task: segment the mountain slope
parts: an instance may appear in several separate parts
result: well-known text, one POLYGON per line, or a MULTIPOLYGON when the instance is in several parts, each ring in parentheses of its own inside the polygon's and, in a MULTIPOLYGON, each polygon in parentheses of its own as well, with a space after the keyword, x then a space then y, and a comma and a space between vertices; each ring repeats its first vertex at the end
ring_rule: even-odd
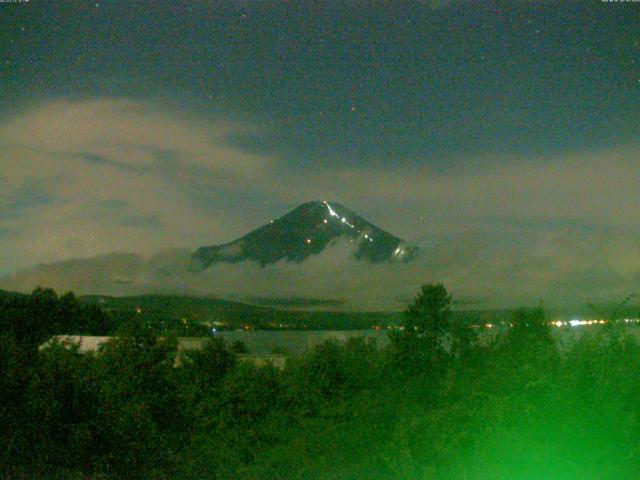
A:
POLYGON ((354 244, 354 258, 375 263, 394 259, 408 261, 415 255, 417 248, 405 246, 403 240, 375 226, 340 204, 333 202, 312 201, 301 205, 284 215, 232 242, 223 245, 201 247, 192 254, 192 270, 203 270, 216 263, 221 262, 235 263, 247 260, 254 261, 264 266, 283 260, 301 262, 311 255, 319 254, 328 246, 339 240, 346 240, 354 244))

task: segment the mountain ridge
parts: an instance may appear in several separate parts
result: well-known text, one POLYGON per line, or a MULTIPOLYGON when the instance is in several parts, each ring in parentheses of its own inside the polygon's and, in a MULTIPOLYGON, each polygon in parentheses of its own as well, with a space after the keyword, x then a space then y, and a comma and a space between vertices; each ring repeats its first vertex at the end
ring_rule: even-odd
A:
POLYGON ((192 255, 192 270, 201 271, 219 262, 236 263, 248 260, 257 262, 263 267, 284 260, 295 262, 302 262, 310 256, 319 254, 327 247, 344 238, 354 245, 353 258, 374 263, 392 260, 410 261, 417 254, 417 247, 408 246, 403 240, 376 226, 337 202, 319 201, 311 201, 302 204, 285 214, 233 241, 225 244, 199 247, 192 255))

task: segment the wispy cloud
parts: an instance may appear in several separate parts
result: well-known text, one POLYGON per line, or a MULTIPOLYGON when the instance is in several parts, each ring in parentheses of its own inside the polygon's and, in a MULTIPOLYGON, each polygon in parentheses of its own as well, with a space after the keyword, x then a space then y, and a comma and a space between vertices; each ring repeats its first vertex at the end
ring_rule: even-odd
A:
POLYGON ((4 227, 24 232, 20 241, 6 249, 0 261, 0 270, 9 270, 36 261, 47 261, 118 250, 150 252, 169 245, 196 244, 224 235, 235 220, 211 207, 223 196, 243 190, 246 185, 256 181, 268 165, 268 160, 226 146, 224 139, 229 133, 247 128, 236 124, 181 117, 143 103, 115 99, 82 102, 60 101, 37 106, 0 124, 0 177, 3 185, 0 202, 4 227))
POLYGON ((0 124, 0 272, 6 273, 38 263, 70 260, 18 274, 3 282, 3 286, 28 289, 40 282, 62 288, 112 290, 114 276, 134 276, 133 287, 144 289, 164 288, 225 295, 275 295, 277 290, 296 296, 349 297, 353 304, 387 305, 410 296, 423 281, 445 281, 459 297, 516 303, 543 297, 557 299, 622 294, 636 288, 640 263, 639 229, 635 213, 639 211, 640 149, 636 144, 587 153, 494 162, 479 158, 454 171, 435 172, 427 166, 376 168, 335 163, 322 172, 292 168, 286 161, 248 152, 228 141, 236 135, 259 130, 259 126, 207 120, 181 112, 171 112, 146 102, 107 99, 92 101, 60 101, 39 105, 0 124), (366 266, 350 261, 339 246, 301 266, 283 263, 263 270, 253 265, 219 266, 201 276, 182 276, 190 248, 229 241, 308 200, 335 199, 391 233, 423 244, 425 255, 411 266, 366 266), (185 251, 144 260, 159 251, 185 245, 185 251), (132 257, 100 257, 111 252, 136 252, 132 257), (71 259, 98 256, 88 263, 71 259))
POLYGON ((542 301, 549 307, 583 306, 589 302, 604 302, 618 300, 637 290, 640 270, 640 241, 635 237, 611 237, 600 234, 576 235, 576 231, 566 229, 560 232, 543 232, 513 235, 507 238, 490 231, 471 231, 422 246, 421 256, 412 263, 393 263, 371 264, 354 260, 349 242, 338 243, 301 263, 282 261, 264 268, 255 263, 218 264, 200 273, 189 272, 190 250, 171 250, 145 259, 140 255, 116 254, 43 265, 0 279, 0 288, 13 288, 28 291, 38 285, 47 285, 63 291, 72 290, 80 293, 135 294, 152 292, 209 295, 231 298, 306 298, 339 300, 346 309, 402 310, 412 299, 423 282, 443 282, 458 300, 470 307, 483 308, 532 305, 542 301))

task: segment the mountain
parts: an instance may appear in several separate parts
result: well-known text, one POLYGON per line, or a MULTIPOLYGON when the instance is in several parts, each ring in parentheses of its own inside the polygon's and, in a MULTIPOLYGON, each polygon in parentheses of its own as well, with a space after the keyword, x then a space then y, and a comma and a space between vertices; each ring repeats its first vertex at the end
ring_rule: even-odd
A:
POLYGON ((376 325, 390 325, 399 322, 401 313, 393 311, 388 312, 325 310, 302 310, 298 308, 286 308, 290 305, 263 305, 206 297, 149 294, 143 295, 114 297, 105 295, 93 295, 79 296, 77 300, 86 305, 96 305, 104 310, 117 314, 123 314, 135 312, 145 321, 170 324, 172 320, 186 319, 191 326, 224 324, 223 328, 237 329, 250 324, 252 328, 271 329, 334 329, 338 330, 361 329, 369 329, 376 325))
POLYGON ((247 260, 254 261, 264 266, 283 260, 300 262, 312 255, 316 255, 339 240, 344 240, 354 244, 354 259, 375 263, 393 260, 410 261, 417 253, 417 247, 407 246, 403 240, 377 227, 345 207, 335 202, 314 201, 302 204, 290 212, 280 217, 234 241, 222 245, 201 247, 192 254, 192 270, 203 270, 219 262, 237 263, 247 260))

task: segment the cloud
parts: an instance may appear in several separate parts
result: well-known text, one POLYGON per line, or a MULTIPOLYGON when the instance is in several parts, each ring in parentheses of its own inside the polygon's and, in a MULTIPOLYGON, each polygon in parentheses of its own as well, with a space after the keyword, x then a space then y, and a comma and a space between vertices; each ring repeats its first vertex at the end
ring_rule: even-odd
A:
POLYGON ((33 150, 68 155, 76 155, 96 164, 111 163, 125 168, 143 170, 158 167, 158 155, 174 156, 181 167, 201 167, 205 170, 221 173, 246 174, 260 169, 264 160, 223 147, 223 138, 229 134, 246 131, 248 127, 221 121, 214 122, 189 118, 177 112, 164 111, 147 102, 118 99, 102 99, 85 101, 59 101, 43 104, 11 119, 0 127, 0 136, 5 143, 24 146, 33 150))
POLYGON ((9 271, 36 261, 45 262, 118 250, 136 251, 147 254, 170 245, 195 245, 220 236, 232 228, 235 219, 219 215, 219 210, 211 207, 224 196, 243 190, 244 186, 256 181, 269 164, 268 160, 227 147, 224 140, 230 133, 251 128, 227 122, 188 118, 177 113, 170 114, 147 103, 113 99, 91 101, 59 101, 37 106, 0 124, 0 215, 4 229, 15 232, 19 239, 0 254, 0 271, 9 271))
POLYGON ((507 238, 490 231, 470 231, 423 246, 421 254, 413 263, 391 263, 371 264, 353 260, 351 243, 339 242, 301 263, 282 261, 264 268, 252 262, 216 265, 200 273, 189 272, 190 252, 186 250, 171 250, 145 259, 138 255, 120 254, 44 265, 17 273, 0 280, 0 287, 29 291, 38 285, 47 285, 62 291, 111 294, 170 293, 206 295, 235 299, 266 298, 306 298, 344 301, 343 308, 358 310, 402 310, 413 298, 422 283, 441 282, 468 308, 497 308, 534 305, 541 301, 553 308, 583 306, 589 302, 607 302, 620 300, 636 289, 640 274, 640 241, 635 237, 612 237, 599 233, 578 236, 574 229, 564 231, 517 233, 507 238))
POLYGON ((376 223, 404 238, 415 239, 428 234, 460 232, 469 228, 490 227, 511 229, 517 223, 571 225, 579 223, 597 228, 608 228, 640 233, 635 213, 640 210, 640 197, 635 193, 640 179, 640 146, 628 145, 595 152, 582 152, 558 156, 509 161, 505 160, 499 165, 480 158, 470 164, 476 166, 445 174, 434 173, 426 164, 402 169, 391 166, 386 170, 355 169, 338 167, 319 174, 290 177, 274 185, 274 194, 282 197, 335 199, 366 216, 375 215, 376 223), (304 192, 292 191, 287 185, 305 184, 304 192))
POLYGON ((227 142, 237 134, 260 130, 258 126, 200 118, 180 111, 170 112, 147 102, 107 99, 44 103, 0 123, 0 275, 37 264, 47 264, 3 279, 4 288, 28 290, 40 283, 83 292, 178 291, 248 296, 305 296, 319 298, 349 298, 349 305, 391 308, 409 300, 423 281, 444 281, 459 298, 484 302, 529 303, 543 297, 557 302, 623 295, 636 288, 640 269, 640 228, 635 213, 639 211, 640 149, 637 145, 619 146, 604 150, 528 159, 475 159, 456 171, 437 172, 418 162, 411 168, 390 167, 385 170, 334 163, 324 171, 294 169, 286 160, 251 154, 227 142), (351 261, 340 245, 301 265, 281 263, 263 270, 252 264, 218 266, 200 276, 183 274, 191 248, 228 242, 305 201, 323 199, 338 201, 393 234, 422 244, 425 253, 416 264, 368 266, 351 261), (186 249, 160 255, 155 252, 182 246, 186 249), (105 256, 113 252, 136 252, 130 256, 105 256))

